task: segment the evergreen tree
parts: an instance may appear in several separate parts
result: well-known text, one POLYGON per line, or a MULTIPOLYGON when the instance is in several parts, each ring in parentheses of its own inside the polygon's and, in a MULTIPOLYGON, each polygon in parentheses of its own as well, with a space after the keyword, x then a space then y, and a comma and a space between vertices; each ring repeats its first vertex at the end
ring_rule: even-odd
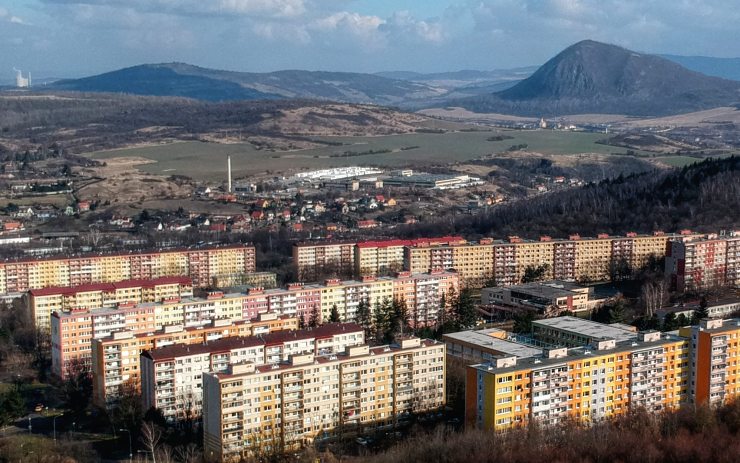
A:
POLYGON ((458 326, 457 319, 456 306, 459 300, 458 293, 453 286, 447 293, 440 305, 440 309, 441 311, 438 324, 438 330, 439 334, 443 334, 456 331, 458 326))
POLYGON ((329 320, 330 323, 337 323, 341 321, 340 315, 337 307, 335 303, 331 309, 329 320))
POLYGON ((17 388, 11 388, 0 396, 0 428, 11 424, 26 413, 25 401, 17 388))
POLYGON ((299 318, 299 329, 305 329, 307 326, 305 318, 305 315, 301 315, 299 318))
POLYGON ((389 342, 389 336, 392 330, 393 318, 393 301, 386 297, 382 302, 376 305, 375 318, 375 324, 376 340, 385 343, 389 342))
POLYGON ((471 292, 468 288, 464 288, 460 293, 455 304, 455 318, 457 329, 464 330, 474 327, 478 318, 474 302, 472 298, 471 292))
POLYGON ((447 306, 448 306, 446 293, 443 293, 440 299, 438 308, 436 324, 439 329, 447 323, 447 306))
POLYGON ((550 267, 547 263, 537 266, 531 265, 525 268, 525 272, 522 278, 522 283, 526 283, 540 281, 545 279, 547 273, 550 267))
POLYGON ((658 330, 660 327, 660 322, 657 314, 653 314, 652 317, 643 319, 642 322, 641 330, 658 330))
POLYGON ((692 324, 698 324, 701 319, 705 318, 709 318, 708 306, 708 302, 705 296, 700 299, 700 300, 698 309, 694 311, 693 319, 692 320, 692 324))
POLYGON ((614 304, 609 310, 608 313, 609 319, 609 323, 620 323, 624 322, 625 318, 625 311, 624 302, 622 299, 618 299, 614 304))
POLYGON ((690 324, 690 320, 683 314, 679 314, 676 319, 678 327, 681 327, 686 326, 690 324))
POLYGON ((530 311, 527 311, 514 317, 513 332, 518 333, 530 334, 532 331, 532 322, 534 321, 535 317, 534 313, 530 311))
POLYGON ((370 338, 373 326, 373 321, 372 317, 371 308, 369 302, 366 298, 363 298, 358 305, 356 321, 364 330, 366 339, 370 338))
POLYGON ((401 299, 395 299, 392 301, 388 310, 388 321, 384 338, 384 342, 391 343, 396 341, 397 337, 408 331, 409 325, 407 304, 402 297, 401 299))
POLYGON ((676 314, 670 311, 664 318, 663 322, 663 326, 662 331, 671 331, 679 328, 680 326, 676 314))
POLYGON ((320 323, 320 313, 317 306, 313 305, 311 310, 308 327, 314 328, 317 327, 320 323))

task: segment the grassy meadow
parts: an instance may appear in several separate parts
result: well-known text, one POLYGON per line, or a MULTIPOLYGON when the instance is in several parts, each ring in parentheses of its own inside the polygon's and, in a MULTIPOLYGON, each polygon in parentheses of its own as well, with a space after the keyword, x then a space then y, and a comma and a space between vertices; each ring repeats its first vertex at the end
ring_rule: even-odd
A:
POLYGON ((182 174, 201 180, 210 180, 224 177, 227 154, 232 156, 232 169, 235 177, 259 174, 276 174, 294 170, 303 170, 354 165, 422 168, 426 166, 469 160, 485 155, 503 152, 512 146, 526 144, 527 150, 546 154, 609 153, 624 152, 623 148, 601 145, 594 142, 604 137, 600 134, 575 132, 495 130, 476 132, 421 133, 372 137, 324 137, 319 139, 344 145, 302 150, 281 152, 255 149, 251 144, 223 144, 199 142, 179 142, 162 145, 114 150, 88 154, 93 158, 103 160, 118 157, 140 157, 158 161, 138 167, 145 172, 164 175, 182 174), (513 138, 497 141, 487 141, 499 135, 513 138), (352 152, 352 156, 336 157, 345 152, 352 152))

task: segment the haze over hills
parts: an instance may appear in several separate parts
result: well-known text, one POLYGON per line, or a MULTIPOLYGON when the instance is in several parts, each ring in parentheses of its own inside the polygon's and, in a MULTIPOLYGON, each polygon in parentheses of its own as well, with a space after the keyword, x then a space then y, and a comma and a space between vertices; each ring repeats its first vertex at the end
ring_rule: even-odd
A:
POLYGON ((88 92, 112 92, 164 96, 179 96, 212 101, 244 100, 286 98, 318 99, 352 103, 371 103, 383 105, 394 105, 403 101, 439 96, 443 91, 421 83, 387 78, 371 74, 291 70, 263 73, 251 73, 215 70, 179 63, 141 65, 86 78, 61 81, 52 85, 52 89, 88 92))
POLYGON ((430 73, 395 71, 372 74, 337 72, 290 70, 262 73, 215 70, 182 63, 144 64, 84 78, 61 80, 43 87, 45 91, 107 92, 140 95, 184 97, 208 101, 266 100, 295 98, 352 103, 365 103, 414 109, 445 106, 460 106, 476 112, 492 112, 535 117, 587 113, 605 113, 644 116, 662 116, 730 105, 740 101, 740 82, 711 77, 685 68, 676 63, 683 63, 695 70, 705 70, 710 74, 740 78, 740 59, 670 56, 666 58, 633 52, 619 47, 586 40, 569 47, 539 68, 531 67, 485 71, 476 70, 430 73))
POLYGON ((733 104, 740 101, 740 82, 707 76, 687 69, 678 64, 658 56, 638 53, 616 46, 587 40, 572 45, 547 62, 528 78, 508 89, 488 95, 462 99, 449 104, 480 112, 491 112, 529 116, 595 113, 622 114, 644 116, 677 114, 733 104))
POLYGON ((721 58, 702 56, 659 55, 665 58, 675 62, 691 70, 712 76, 719 77, 726 79, 736 80, 740 81, 740 58, 721 58))

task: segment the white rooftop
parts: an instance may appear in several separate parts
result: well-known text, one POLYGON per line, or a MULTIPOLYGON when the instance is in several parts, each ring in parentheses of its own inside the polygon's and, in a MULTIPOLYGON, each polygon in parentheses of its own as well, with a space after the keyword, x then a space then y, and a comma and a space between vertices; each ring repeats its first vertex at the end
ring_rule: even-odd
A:
POLYGON ((542 349, 519 343, 495 337, 490 334, 503 331, 493 328, 493 329, 465 331, 445 334, 444 338, 458 341, 464 343, 474 345, 483 350, 488 350, 495 351, 502 354, 515 356, 521 358, 536 356, 542 354, 542 349))
POLYGON ((617 323, 613 324, 604 324, 581 318, 569 316, 552 318, 532 321, 533 326, 547 327, 567 332, 594 339, 603 338, 613 338, 618 342, 631 340, 637 337, 637 332, 635 328, 631 326, 617 323))

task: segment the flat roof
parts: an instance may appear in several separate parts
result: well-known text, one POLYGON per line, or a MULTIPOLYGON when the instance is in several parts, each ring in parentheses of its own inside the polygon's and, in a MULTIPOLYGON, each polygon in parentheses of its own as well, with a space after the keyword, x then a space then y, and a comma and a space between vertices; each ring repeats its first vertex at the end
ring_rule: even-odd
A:
MULTIPOLYGON (((429 339, 420 339, 420 346, 404 348, 397 344, 387 345, 383 346, 369 347, 368 354, 350 356, 346 353, 340 353, 323 356, 316 356, 311 364, 314 365, 336 363, 349 360, 356 360, 363 359, 385 353, 400 353, 417 350, 421 348, 444 345, 442 342, 429 339)), ((279 371, 297 369, 304 369, 307 364, 294 365, 290 363, 280 363, 276 364, 256 365, 255 372, 229 373, 230 372, 204 373, 220 379, 227 379, 241 377, 274 371, 279 371)))
POLYGON ((731 319, 726 319, 720 320, 716 319, 711 322, 717 323, 721 321, 721 326, 714 328, 699 328, 699 331, 713 333, 717 333, 729 331, 733 331, 740 330, 740 318, 735 318, 731 319))
POLYGON ((575 289, 588 289, 584 287, 570 283, 562 282, 553 282, 529 283, 507 287, 509 288, 505 288, 512 292, 517 291, 538 297, 551 298, 564 297, 579 294, 575 289))
POLYGON ((498 353, 520 357, 530 357, 543 353, 541 349, 524 344, 499 338, 492 335, 494 333, 504 331, 493 328, 494 329, 464 331, 445 334, 443 340, 449 340, 476 347, 483 350, 494 351, 498 353))
POLYGON ((617 324, 604 324, 593 321, 570 316, 559 317, 532 321, 533 326, 538 326, 556 329, 562 331, 567 332, 594 339, 611 338, 618 342, 632 340, 637 337, 637 332, 635 328, 627 325, 617 324))
POLYGON ((596 349, 591 346, 586 346, 571 348, 567 349, 567 355, 555 358, 548 358, 542 355, 516 359, 516 365, 505 367, 497 368, 488 363, 483 363, 470 366, 479 370, 491 372, 497 374, 517 371, 523 369, 529 368, 536 369, 562 364, 576 360, 602 356, 606 355, 637 351, 651 348, 678 341, 687 341, 687 338, 680 336, 675 332, 661 333, 660 339, 653 341, 638 341, 637 338, 627 341, 618 342, 613 348, 596 349))

